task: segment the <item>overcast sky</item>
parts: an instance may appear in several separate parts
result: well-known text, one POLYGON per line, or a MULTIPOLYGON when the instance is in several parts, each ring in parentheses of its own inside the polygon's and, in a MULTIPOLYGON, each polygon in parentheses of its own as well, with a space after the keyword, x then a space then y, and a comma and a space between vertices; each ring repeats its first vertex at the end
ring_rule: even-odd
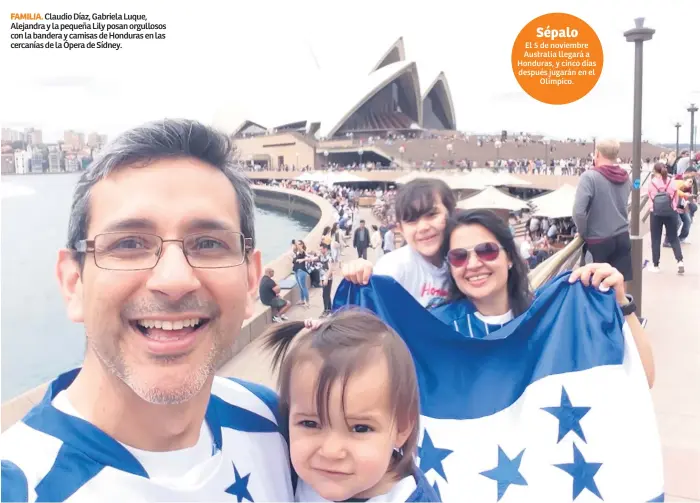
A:
MULTIPOLYGON (((433 0, 413 3, 392 0, 318 1, 252 1, 218 2, 202 0, 195 3, 113 1, 111 12, 144 13, 152 23, 167 23, 167 40, 125 41, 122 50, 9 50, 9 33, 3 35, 2 60, 13 62, 4 66, 0 119, 3 127, 35 126, 43 129, 46 142, 60 138, 64 129, 95 130, 112 136, 141 122, 166 117, 190 117, 232 129, 245 118, 255 120, 269 127, 281 122, 320 117, 326 107, 325 96, 344 93, 369 71, 394 40, 403 35, 408 59, 417 61, 421 80, 431 81, 441 69, 445 71, 452 91, 459 130, 475 132, 532 131, 559 137, 615 136, 626 141, 632 137, 634 47, 623 38, 623 32, 633 27, 635 17, 643 16, 657 34, 645 47, 643 136, 653 142, 675 142, 674 121, 683 122, 681 141, 689 142, 689 102, 700 103, 700 75, 697 22, 700 17, 700 0, 575 0, 507 0, 474 2, 433 0), (553 106, 535 101, 521 90, 511 71, 511 47, 520 29, 534 18, 549 12, 566 12, 582 18, 594 28, 602 41, 605 59, 602 75, 593 91, 573 105, 553 106)), ((60 1, 63 12, 110 12, 109 2, 80 1, 60 1)), ((60 13, 55 2, 23 2, 23 11, 60 13)), ((3 5, 4 30, 9 30, 10 8, 3 5)))

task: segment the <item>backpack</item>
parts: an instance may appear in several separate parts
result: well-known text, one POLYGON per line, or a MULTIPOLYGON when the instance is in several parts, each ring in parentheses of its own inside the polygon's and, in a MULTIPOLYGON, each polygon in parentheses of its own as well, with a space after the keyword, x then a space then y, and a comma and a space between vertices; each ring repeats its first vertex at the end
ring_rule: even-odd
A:
POLYGON ((659 188, 655 186, 658 190, 657 194, 653 197, 652 208, 653 214, 658 217, 665 217, 674 216, 676 212, 673 207, 672 200, 672 196, 666 191, 673 179, 671 179, 662 192, 659 188))

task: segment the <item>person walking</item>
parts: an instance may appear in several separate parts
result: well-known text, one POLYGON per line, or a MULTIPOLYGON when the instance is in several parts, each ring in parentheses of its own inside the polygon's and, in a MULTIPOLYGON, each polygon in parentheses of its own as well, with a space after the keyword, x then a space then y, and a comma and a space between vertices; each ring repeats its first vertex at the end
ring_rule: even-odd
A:
POLYGON ((652 266, 647 269, 651 272, 659 272, 662 228, 665 227, 666 235, 673 250, 674 256, 677 262, 677 271, 679 275, 684 273, 683 257, 678 236, 678 217, 677 213, 678 195, 672 176, 669 176, 665 163, 655 163, 653 177, 648 187, 648 196, 651 203, 650 229, 651 235, 652 259, 652 266))
POLYGON ((367 250, 370 245, 370 236, 369 231, 366 227, 365 220, 361 220, 359 227, 355 231, 353 241, 353 246, 357 251, 359 258, 367 259, 367 250))
POLYGON ((619 155, 620 145, 618 141, 613 139, 604 139, 597 143, 594 161, 594 169, 588 170, 581 176, 576 192, 572 217, 580 235, 584 240, 595 263, 608 263, 621 272, 627 282, 632 280, 631 240, 629 234, 629 224, 627 207, 631 188, 631 182, 626 171, 619 166, 616 161, 619 155))

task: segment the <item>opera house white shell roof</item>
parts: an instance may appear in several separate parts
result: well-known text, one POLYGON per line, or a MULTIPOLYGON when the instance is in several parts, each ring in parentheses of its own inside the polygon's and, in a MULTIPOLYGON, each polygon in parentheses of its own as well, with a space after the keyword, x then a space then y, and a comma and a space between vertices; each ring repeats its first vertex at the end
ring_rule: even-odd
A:
POLYGON ((387 50, 368 74, 321 71, 308 80, 308 85, 315 88, 309 93, 310 99, 299 99, 297 103, 289 103, 296 100, 286 99, 283 116, 278 113, 283 107, 273 105, 274 97, 253 107, 249 102, 243 108, 237 107, 223 108, 217 114, 213 124, 231 135, 245 133, 259 133, 263 130, 273 131, 285 126, 299 130, 303 128, 308 133, 314 124, 316 138, 329 138, 355 130, 362 131, 422 128, 456 130, 457 126, 452 97, 444 71, 431 75, 429 79, 421 80, 417 63, 407 58, 403 37, 399 37, 387 50))

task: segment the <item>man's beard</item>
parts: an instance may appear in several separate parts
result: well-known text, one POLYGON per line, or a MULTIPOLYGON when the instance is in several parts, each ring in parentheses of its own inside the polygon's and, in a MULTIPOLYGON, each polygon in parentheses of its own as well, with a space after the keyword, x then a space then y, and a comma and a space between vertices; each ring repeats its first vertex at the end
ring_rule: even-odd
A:
MULTIPOLYGON (((210 321, 208 328, 212 338, 211 347, 203 361, 174 387, 159 387, 158 383, 151 382, 143 376, 126 362, 120 342, 124 339, 120 336, 95 339, 88 337, 88 344, 107 371, 122 381, 138 396, 149 403, 160 405, 174 405, 187 402, 199 393, 208 379, 216 373, 233 355, 233 344, 224 342, 225 331, 221 329, 217 330, 210 321)), ((151 356, 154 368, 160 365, 166 366, 186 356, 164 356, 155 357, 151 356)), ((157 369, 152 373, 157 376, 157 369)))

